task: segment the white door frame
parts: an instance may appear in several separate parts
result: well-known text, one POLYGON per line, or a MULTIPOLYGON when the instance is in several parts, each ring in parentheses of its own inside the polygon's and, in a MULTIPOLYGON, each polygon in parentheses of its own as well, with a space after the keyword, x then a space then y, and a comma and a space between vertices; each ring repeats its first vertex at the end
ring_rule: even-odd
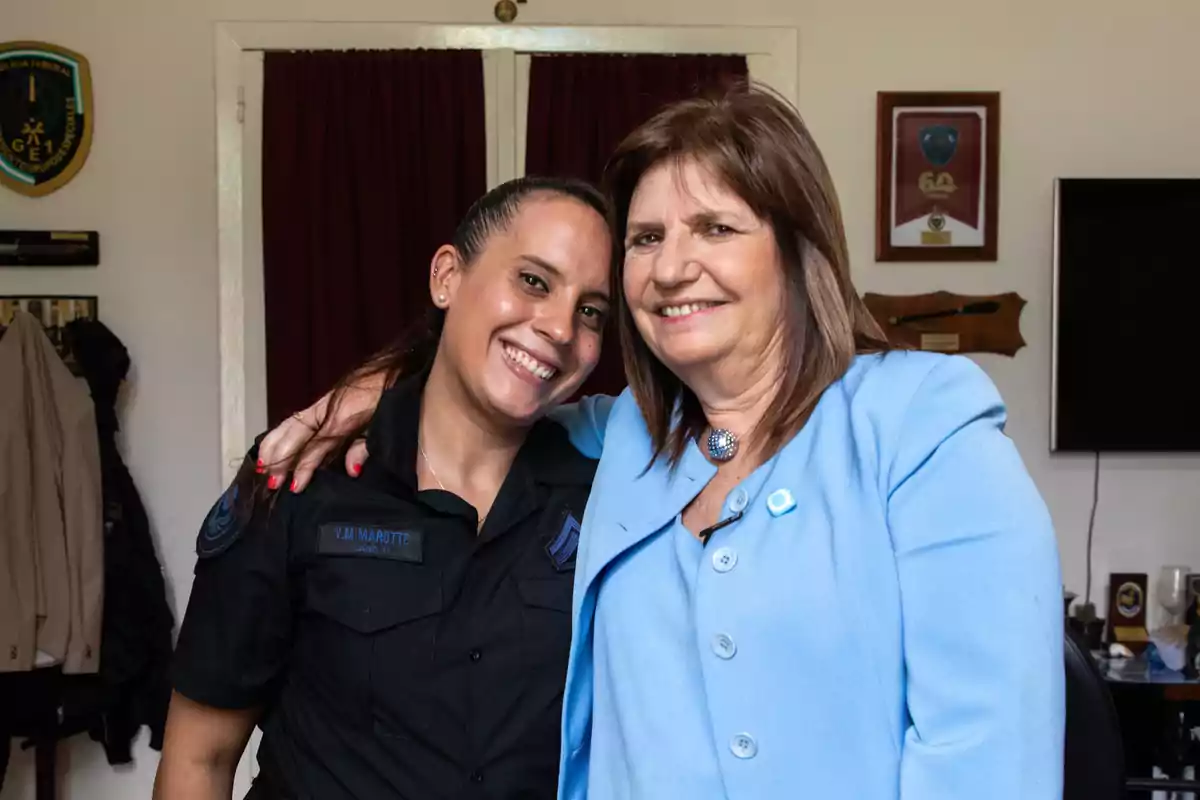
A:
MULTIPOLYGON (((507 51, 487 60, 486 80, 497 87, 488 102, 489 129, 524 129, 524 120, 513 119, 518 106, 515 53, 596 52, 651 53, 717 53, 746 54, 752 79, 769 85, 793 102, 797 102, 797 31, 793 28, 763 27, 565 27, 334 22, 220 22, 215 30, 219 301, 221 472, 223 483, 230 481, 256 433, 247 423, 260 424, 261 412, 247 409, 247 383, 261 383, 260 367, 246 353, 261 336, 261 313, 247 314, 247 301, 254 302, 253 276, 248 281, 246 268, 260 269, 258 260, 245 258, 247 201, 260 196, 259 187, 246 187, 242 116, 245 100, 242 72, 243 55, 251 51, 322 49, 477 49, 485 51, 507 51)), ((515 135, 489 141, 489 186, 515 176, 524 160, 515 135)), ((257 407, 263 398, 251 398, 257 407)))

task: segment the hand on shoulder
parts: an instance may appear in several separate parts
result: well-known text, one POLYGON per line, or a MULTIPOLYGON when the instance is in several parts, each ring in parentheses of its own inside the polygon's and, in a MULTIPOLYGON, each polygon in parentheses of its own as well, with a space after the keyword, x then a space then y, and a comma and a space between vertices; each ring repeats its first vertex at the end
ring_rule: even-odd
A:
MULTIPOLYGON (((382 385, 348 386, 333 410, 329 409, 332 393, 328 393, 310 407, 294 414, 269 431, 259 444, 257 466, 259 472, 268 475, 268 489, 275 491, 286 484, 292 492, 301 492, 306 488, 316 470, 338 445, 340 438, 364 427, 373 415, 382 394, 382 385)), ((365 438, 359 438, 348 448, 344 461, 346 471, 352 477, 357 477, 369 456, 365 438)))

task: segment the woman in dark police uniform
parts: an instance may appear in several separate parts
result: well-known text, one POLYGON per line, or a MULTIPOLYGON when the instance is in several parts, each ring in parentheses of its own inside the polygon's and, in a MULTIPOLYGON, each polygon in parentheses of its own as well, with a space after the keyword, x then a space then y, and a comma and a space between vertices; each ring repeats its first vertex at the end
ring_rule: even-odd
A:
MULTIPOLYGON (((506 183, 479 200, 431 262, 430 288, 435 308, 429 330, 382 353, 358 375, 385 370, 393 378, 365 435, 371 458, 357 480, 337 468, 319 470, 307 492, 266 498, 264 466, 252 449, 238 478, 212 509, 199 534, 194 586, 177 647, 173 695, 155 798, 230 798, 234 771, 254 725, 264 730, 252 798, 413 798, 554 798, 556 788, 562 691, 570 638, 569 612, 578 529, 596 466, 572 448, 563 429, 542 416, 576 391, 597 362, 609 299, 610 244, 601 196, 584 183, 528 178, 506 183)), ((360 429, 340 443, 339 452, 364 433, 360 429)))

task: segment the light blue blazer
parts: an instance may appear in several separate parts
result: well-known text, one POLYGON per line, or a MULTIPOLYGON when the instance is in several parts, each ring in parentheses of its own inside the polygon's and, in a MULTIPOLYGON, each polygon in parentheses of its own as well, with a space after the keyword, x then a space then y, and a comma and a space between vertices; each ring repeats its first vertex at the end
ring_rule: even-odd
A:
MULTIPOLYGON (((665 709, 682 702, 705 704, 725 795, 740 800, 843 798, 857 800, 1056 800, 1061 797, 1064 714, 1063 626, 1058 555, 1050 515, 1005 432, 1006 408, 989 378, 967 357, 902 352, 858 357, 843 379, 828 388, 805 428, 762 469, 740 520, 716 533, 705 549, 691 605, 696 631, 737 630, 737 655, 714 659, 705 635, 695 639, 704 666, 702 695, 677 696, 686 689, 666 684, 654 688, 665 709)), ((560 416, 580 450, 602 456, 584 519, 576 567, 572 645, 565 692, 559 798, 566 800, 666 799, 674 796, 659 766, 634 757, 589 775, 593 741, 623 735, 596 727, 594 685, 607 665, 626 658, 644 659, 644 680, 655 680, 654 648, 645 646, 645 609, 676 600, 662 595, 671 584, 648 575, 631 585, 642 544, 669 528, 715 470, 694 447, 674 473, 661 463, 644 472, 652 451, 643 420, 628 390, 618 398, 591 399, 560 416), (622 635, 606 640, 611 652, 595 653, 597 600, 622 635), (619 591, 600 592, 620 572, 619 591)), ((648 693, 616 684, 609 706, 645 700, 648 693)))

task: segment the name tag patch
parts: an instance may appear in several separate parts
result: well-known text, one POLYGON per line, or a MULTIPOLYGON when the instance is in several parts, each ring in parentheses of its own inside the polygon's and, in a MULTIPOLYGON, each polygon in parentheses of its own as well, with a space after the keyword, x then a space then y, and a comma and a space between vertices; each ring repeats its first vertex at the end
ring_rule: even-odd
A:
POLYGON ((558 534, 546 545, 546 552, 557 571, 563 571, 571 566, 578 547, 580 532, 580 524, 573 514, 568 512, 558 534))
POLYGON ((380 558, 415 563, 423 563, 423 536, 421 531, 404 531, 354 523, 327 523, 319 526, 318 552, 323 554, 380 558))

